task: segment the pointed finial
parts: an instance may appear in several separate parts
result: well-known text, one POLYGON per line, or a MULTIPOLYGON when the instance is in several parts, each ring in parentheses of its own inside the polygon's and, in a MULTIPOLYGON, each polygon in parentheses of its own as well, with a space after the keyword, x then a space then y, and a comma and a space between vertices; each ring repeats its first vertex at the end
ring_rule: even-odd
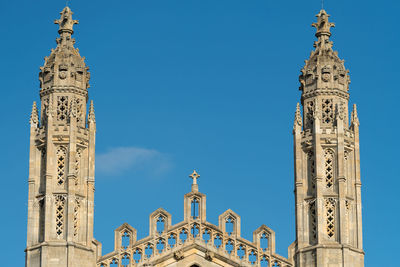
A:
POLYGON ((94 123, 96 122, 95 118, 95 114, 93 100, 91 100, 89 108, 88 121, 90 123, 94 123))
POLYGON ((357 107, 355 103, 353 106, 353 110, 351 114, 351 118, 352 120, 351 124, 354 125, 355 125, 359 126, 359 120, 357 111, 357 107))
POLYGON ((329 21, 330 14, 329 16, 324 9, 320 9, 322 10, 315 16, 318 18, 316 23, 314 23, 311 25, 317 29, 316 35, 318 38, 322 36, 326 36, 330 37, 331 35, 330 29, 331 27, 335 27, 335 24, 329 21))
POLYGON ((300 126, 301 128, 302 124, 302 120, 301 113, 300 105, 301 104, 297 103, 295 115, 294 126, 293 125, 293 130, 295 130, 296 126, 300 126))
POLYGON ((59 25, 59 33, 61 34, 65 32, 72 34, 73 34, 73 25, 79 23, 78 20, 73 20, 72 17, 73 11, 72 13, 71 9, 67 6, 60 12, 61 16, 59 20, 55 20, 54 23, 59 25))
POLYGON ((33 104, 30 118, 30 122, 31 126, 37 126, 38 124, 39 119, 38 115, 38 111, 36 101, 34 101, 33 104))

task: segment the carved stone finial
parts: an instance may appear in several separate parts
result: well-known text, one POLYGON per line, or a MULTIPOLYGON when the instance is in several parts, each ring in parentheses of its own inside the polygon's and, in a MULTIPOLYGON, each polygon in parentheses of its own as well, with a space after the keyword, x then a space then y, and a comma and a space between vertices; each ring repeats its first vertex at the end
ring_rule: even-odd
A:
POLYGON ((194 192, 198 192, 198 187, 197 180, 200 176, 196 171, 195 169, 192 174, 188 176, 191 177, 193 180, 192 187, 192 191, 194 192))
POLYGON ((295 129, 297 125, 301 127, 302 125, 302 119, 301 114, 300 105, 301 104, 297 103, 295 115, 294 126, 293 128, 295 129))
POLYGON ((316 16, 318 18, 316 23, 314 23, 311 25, 317 29, 316 35, 318 38, 323 35, 328 36, 328 37, 331 36, 330 28, 333 27, 335 27, 335 24, 329 21, 330 14, 329 16, 323 8, 316 16))
POLYGON ((89 108, 88 121, 90 123, 94 123, 96 122, 95 118, 95 114, 93 100, 91 100, 89 108))
POLYGON ((73 12, 72 12, 68 6, 67 6, 60 12, 61 16, 59 20, 55 20, 54 23, 59 25, 59 32, 60 34, 66 32, 72 34, 73 34, 73 25, 79 23, 78 20, 73 20, 72 17, 73 12))
POLYGON ((33 102, 32 110, 30 118, 30 122, 31 126, 37 126, 38 124, 39 119, 38 115, 38 111, 36 101, 33 102))
POLYGON ((352 125, 356 125, 359 126, 359 120, 357 111, 357 107, 355 103, 353 106, 353 110, 351 114, 351 120, 352 125))
POLYGON ((197 180, 200 176, 196 171, 195 169, 192 174, 188 176, 191 177, 193 180, 193 184, 197 184, 197 180))

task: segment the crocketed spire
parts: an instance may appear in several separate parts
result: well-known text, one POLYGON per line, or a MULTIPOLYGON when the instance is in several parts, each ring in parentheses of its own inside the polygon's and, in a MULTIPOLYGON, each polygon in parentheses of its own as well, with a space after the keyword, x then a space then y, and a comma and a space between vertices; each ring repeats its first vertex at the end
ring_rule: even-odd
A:
POLYGON ((305 66, 301 71, 302 73, 299 78, 301 84, 300 89, 306 94, 315 90, 322 89, 338 90, 338 91, 344 98, 347 92, 350 80, 348 73, 344 65, 344 61, 339 58, 337 52, 332 50, 333 43, 330 39, 331 33, 330 29, 336 25, 329 21, 329 16, 323 8, 316 16, 317 18, 317 22, 311 25, 317 29, 316 34, 317 40, 314 44, 315 50, 311 52, 310 58, 305 61, 305 66))
POLYGON ((50 89, 51 90, 56 88, 64 87, 64 90, 70 91, 73 89, 75 93, 82 95, 87 96, 87 89, 89 85, 90 74, 84 61, 84 57, 81 57, 78 49, 74 47, 75 40, 71 37, 74 32, 73 26, 79 22, 72 19, 72 12, 69 7, 65 7, 60 14, 61 14, 60 19, 53 21, 60 26, 58 32, 60 36, 56 39, 57 45, 56 49, 52 49, 50 56, 45 58, 45 63, 41 70, 39 77, 41 84, 41 96, 48 94, 50 89))

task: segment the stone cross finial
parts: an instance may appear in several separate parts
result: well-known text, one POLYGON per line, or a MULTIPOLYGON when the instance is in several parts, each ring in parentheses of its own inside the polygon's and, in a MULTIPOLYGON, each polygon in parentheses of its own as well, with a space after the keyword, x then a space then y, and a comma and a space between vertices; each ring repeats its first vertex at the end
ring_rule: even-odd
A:
POLYGON ((197 180, 200 176, 196 171, 195 169, 193 172, 189 177, 191 177, 193 180, 193 185, 196 185, 197 184, 197 180))
POLYGON ((72 34, 73 32, 73 25, 79 23, 78 20, 73 20, 72 17, 73 12, 72 12, 68 6, 66 6, 62 11, 61 13, 60 11, 61 16, 59 20, 55 20, 54 23, 59 25, 59 33, 67 32, 72 34))
POLYGON ((316 36, 317 37, 319 37, 323 35, 328 36, 328 37, 331 36, 330 28, 333 27, 335 27, 335 24, 329 21, 330 14, 329 16, 323 8, 316 16, 318 18, 317 23, 314 23, 311 25, 317 29, 316 36))

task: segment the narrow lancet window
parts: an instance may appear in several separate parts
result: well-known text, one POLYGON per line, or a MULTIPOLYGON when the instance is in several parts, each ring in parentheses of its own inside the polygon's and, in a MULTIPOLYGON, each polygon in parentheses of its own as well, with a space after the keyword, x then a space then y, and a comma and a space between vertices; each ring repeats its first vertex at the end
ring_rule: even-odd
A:
POLYGON ((129 233, 126 231, 125 231, 122 236, 121 239, 121 246, 123 249, 127 249, 129 247, 130 243, 130 238, 131 238, 129 233))
POLYGON ((157 231, 160 235, 161 234, 165 231, 165 217, 161 215, 158 218, 156 224, 157 224, 156 228, 157 226, 157 231))
POLYGON ((197 219, 199 216, 199 200, 197 198, 193 198, 191 202, 191 215, 193 219, 197 219))
POLYGON ((228 235, 232 235, 232 234, 234 231, 234 219, 232 217, 228 217, 225 222, 225 230, 228 235))

